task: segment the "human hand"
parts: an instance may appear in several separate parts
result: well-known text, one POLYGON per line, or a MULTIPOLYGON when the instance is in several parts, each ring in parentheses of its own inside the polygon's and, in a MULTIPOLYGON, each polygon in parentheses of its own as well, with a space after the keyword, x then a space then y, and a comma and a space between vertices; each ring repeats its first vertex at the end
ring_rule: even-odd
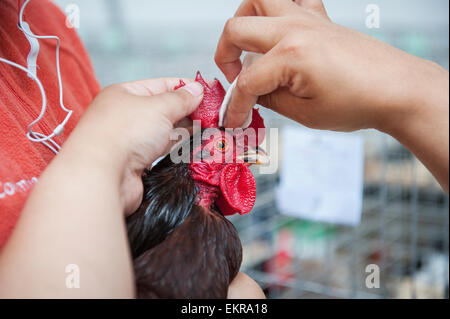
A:
POLYGON ((236 127, 244 122, 250 109, 256 102, 311 128, 345 131, 372 128, 389 131, 400 122, 406 123, 432 89, 429 83, 432 78, 442 73, 441 69, 432 63, 415 57, 363 34, 330 22, 321 0, 274 1, 266 0, 245 0, 232 18, 228 21, 218 44, 215 60, 230 82, 240 73, 239 79, 227 112, 225 126, 236 127), (240 57, 243 50, 264 54, 259 59, 251 61, 242 69, 240 57))
POLYGON ((40 298, 97 298, 101 297, 120 298, 129 298, 134 296, 133 270, 123 215, 132 214, 141 202, 143 189, 141 173, 170 147, 170 134, 175 126, 183 124, 183 119, 196 109, 202 100, 203 88, 200 84, 184 79, 189 84, 176 91, 171 90, 179 83, 179 79, 155 79, 113 85, 101 91, 89 107, 57 155, 39 177, 39 181, 29 196, 13 234, 0 255, 0 296, 40 298), (70 262, 82 269, 84 283, 80 289, 68 289, 58 274, 70 262), (28 289, 23 289, 25 283, 28 289))
POLYGON ((237 275, 229 285, 227 299, 267 299, 263 291, 259 285, 251 277, 240 271, 237 275))
POLYGON ((179 83, 179 79, 152 79, 112 85, 102 90, 89 107, 61 152, 70 151, 78 155, 84 154, 93 161, 100 161, 103 167, 110 169, 113 175, 118 175, 121 198, 125 214, 130 214, 136 210, 141 202, 143 189, 141 178, 143 170, 149 167, 156 159, 165 154, 173 143, 170 139, 170 134, 174 127, 182 126, 191 128, 192 122, 185 118, 196 109, 203 97, 203 87, 198 83, 184 79, 187 84, 181 89, 173 91, 174 87, 179 83))

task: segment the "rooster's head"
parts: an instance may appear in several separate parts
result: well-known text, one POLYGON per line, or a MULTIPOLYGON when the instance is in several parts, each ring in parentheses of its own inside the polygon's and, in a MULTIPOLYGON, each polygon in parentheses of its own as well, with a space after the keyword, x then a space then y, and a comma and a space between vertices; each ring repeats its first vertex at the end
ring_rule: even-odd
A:
MULTIPOLYGON (((204 98, 195 112, 190 115, 190 119, 199 121, 202 129, 201 136, 201 142, 193 147, 190 166, 191 176, 195 181, 198 188, 197 201, 199 205, 209 208, 215 204, 223 215, 244 214, 250 212, 254 205, 256 194, 256 184, 252 173, 248 167, 252 164, 260 164, 265 162, 267 158, 266 154, 259 146, 264 139, 265 133, 264 122, 257 109, 252 109, 252 121, 248 127, 239 129, 225 129, 219 127, 219 112, 226 93, 220 82, 216 79, 211 83, 207 83, 198 72, 196 79, 204 88, 204 98)), ((186 84, 182 80, 175 90, 186 84)))

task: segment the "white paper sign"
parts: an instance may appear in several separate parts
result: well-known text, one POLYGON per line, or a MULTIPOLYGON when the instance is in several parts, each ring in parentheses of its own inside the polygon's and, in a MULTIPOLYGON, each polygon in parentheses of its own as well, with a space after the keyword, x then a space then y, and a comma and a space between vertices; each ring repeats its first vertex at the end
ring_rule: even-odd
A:
POLYGON ((280 182, 277 192, 277 207, 284 214, 322 222, 341 224, 355 226, 360 222, 362 206, 363 184, 364 148, 362 136, 355 134, 327 132, 294 127, 286 127, 282 132, 282 144, 280 182))

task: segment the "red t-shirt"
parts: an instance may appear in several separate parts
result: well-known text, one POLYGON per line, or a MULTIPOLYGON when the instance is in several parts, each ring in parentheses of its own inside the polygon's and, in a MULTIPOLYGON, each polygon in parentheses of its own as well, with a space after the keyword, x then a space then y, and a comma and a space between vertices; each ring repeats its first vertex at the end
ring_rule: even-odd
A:
MULTIPOLYGON (((41 109, 41 94, 36 84, 26 73, 0 61, 0 250, 11 234, 31 189, 45 168, 55 155, 52 151, 41 143, 32 142, 26 138, 27 127, 37 116, 41 109)), ((66 26, 66 18, 56 5, 46 0, 35 0, 28 4, 24 13, 24 18, 35 35, 56 35, 61 39, 60 56, 61 73, 64 92, 64 103, 67 108, 72 109, 73 113, 62 134, 53 139, 61 146, 66 140, 78 121, 84 109, 88 106, 100 89, 87 53, 75 31, 66 26)), ((43 118, 33 129, 46 135, 50 134, 67 114, 60 109, 58 83, 55 60, 56 40, 39 40, 40 47, 37 63, 37 75, 44 87, 48 99, 46 112, 43 118)), ((30 45, 24 34, 17 28, 19 7, 18 0, 1 0, 0 5, 0 56, 26 67, 30 45)))

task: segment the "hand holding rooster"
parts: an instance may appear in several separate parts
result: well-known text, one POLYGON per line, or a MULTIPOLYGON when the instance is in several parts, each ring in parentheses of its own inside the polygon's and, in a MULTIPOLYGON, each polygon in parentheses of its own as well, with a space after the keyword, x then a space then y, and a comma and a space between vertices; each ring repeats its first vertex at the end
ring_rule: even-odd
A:
POLYGON ((0 296, 12 298, 17 297, 132 297, 134 293, 134 282, 130 254, 124 224, 124 214, 133 212, 140 204, 143 189, 141 178, 142 171, 166 151, 169 145, 169 135, 174 126, 187 124, 182 120, 197 107, 202 99, 203 89, 200 84, 185 80, 188 84, 183 89, 172 91, 180 79, 156 79, 113 85, 103 90, 93 102, 59 153, 43 173, 27 201, 20 220, 12 236, 0 254, 0 296), (67 289, 64 280, 64 271, 67 264, 76 264, 82 273, 80 289, 67 289))
POLYGON ((141 201, 143 192, 141 177, 144 170, 159 157, 167 152, 174 141, 170 141, 170 135, 174 127, 192 128, 192 122, 186 117, 196 109, 203 97, 203 87, 195 81, 185 80, 188 84, 181 90, 173 91, 173 89, 180 79, 152 79, 112 85, 106 88, 98 95, 86 112, 74 133, 81 141, 85 141, 89 135, 90 144, 80 143, 85 151, 88 147, 96 149, 95 154, 101 157, 110 164, 118 165, 122 180, 120 188, 123 192, 120 197, 124 205, 125 214, 129 215, 136 210, 141 201), (98 154, 101 148, 102 153, 98 154))

